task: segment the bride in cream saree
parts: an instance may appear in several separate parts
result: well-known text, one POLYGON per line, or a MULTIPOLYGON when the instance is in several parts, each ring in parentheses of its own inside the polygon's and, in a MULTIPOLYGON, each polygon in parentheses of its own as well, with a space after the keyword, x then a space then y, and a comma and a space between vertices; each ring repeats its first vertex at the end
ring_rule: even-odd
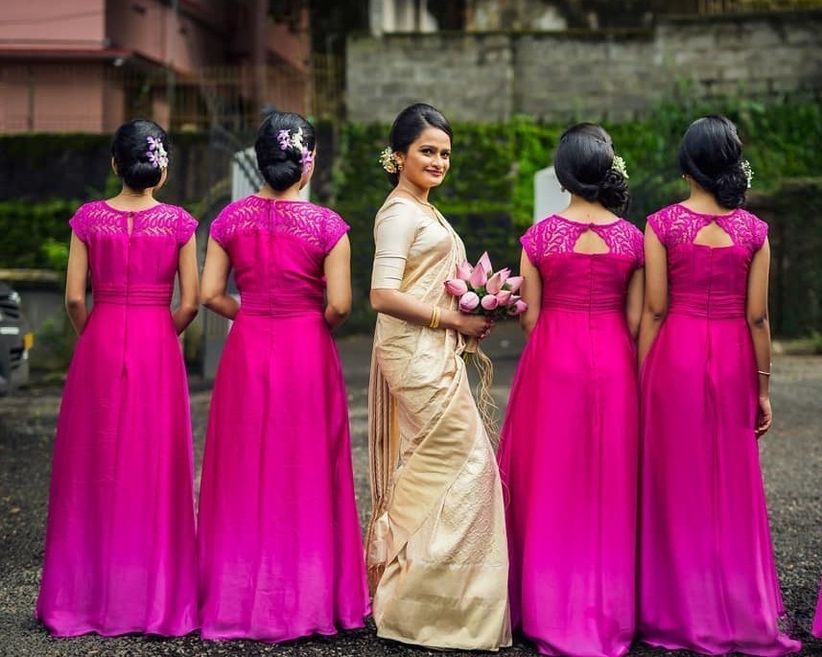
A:
POLYGON ((373 509, 366 540, 369 577, 373 592, 373 611, 379 637, 436 648, 496 650, 511 643, 507 596, 508 564, 502 490, 494 452, 470 389, 462 354, 466 341, 459 331, 437 325, 440 311, 455 317, 456 300, 445 291, 444 280, 454 277, 457 264, 466 260, 463 242, 434 206, 401 193, 401 186, 390 195, 375 219, 376 252, 371 290, 396 290, 412 297, 418 308, 425 304, 436 309, 428 327, 380 312, 376 324, 369 392, 369 439, 373 509))

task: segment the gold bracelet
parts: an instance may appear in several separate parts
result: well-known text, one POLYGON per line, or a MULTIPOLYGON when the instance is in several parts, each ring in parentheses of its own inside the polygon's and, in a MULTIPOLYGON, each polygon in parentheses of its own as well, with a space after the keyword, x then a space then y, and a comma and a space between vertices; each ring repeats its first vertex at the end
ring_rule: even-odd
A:
POLYGON ((770 377, 772 372, 760 370, 756 370, 759 375, 763 375, 767 377, 770 377))
POLYGON ((434 305, 431 320, 429 324, 429 328, 434 329, 438 329, 440 322, 440 308, 434 305))

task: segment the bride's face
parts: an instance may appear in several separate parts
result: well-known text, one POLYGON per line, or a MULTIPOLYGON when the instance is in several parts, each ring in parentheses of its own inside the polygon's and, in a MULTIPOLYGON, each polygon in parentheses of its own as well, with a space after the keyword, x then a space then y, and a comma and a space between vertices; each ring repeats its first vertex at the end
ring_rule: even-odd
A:
POLYGON ((405 178, 408 182, 421 189, 427 189, 441 184, 450 166, 451 141, 447 133, 437 128, 427 127, 409 147, 406 154, 399 154, 402 165, 400 177, 405 178))

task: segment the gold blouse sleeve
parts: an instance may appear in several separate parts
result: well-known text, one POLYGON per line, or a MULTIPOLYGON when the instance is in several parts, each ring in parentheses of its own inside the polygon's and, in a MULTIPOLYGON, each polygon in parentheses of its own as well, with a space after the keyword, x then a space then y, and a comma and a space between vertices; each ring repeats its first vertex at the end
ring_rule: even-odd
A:
POLYGON ((375 252, 371 289, 400 289, 410 248, 414 241, 418 226, 418 216, 413 206, 397 201, 378 212, 374 228, 375 252))

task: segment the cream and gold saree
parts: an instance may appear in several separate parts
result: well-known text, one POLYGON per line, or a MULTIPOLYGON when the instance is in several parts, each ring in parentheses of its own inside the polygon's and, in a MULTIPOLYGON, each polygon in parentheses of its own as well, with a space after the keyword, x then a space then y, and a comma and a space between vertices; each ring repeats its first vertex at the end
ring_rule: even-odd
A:
MULTIPOLYGON (((375 333, 369 394, 369 439, 373 509, 367 536, 367 559, 374 596, 373 611, 379 637, 437 648, 494 650, 511 644, 507 597, 508 564, 502 491, 494 453, 470 390, 461 352, 465 345, 461 335, 451 330, 431 329, 379 314, 375 333)), ((438 211, 401 197, 390 197, 377 215, 375 225, 376 250, 372 289, 397 289, 433 305, 454 309, 455 302, 442 285, 465 257, 462 241, 438 211)))

